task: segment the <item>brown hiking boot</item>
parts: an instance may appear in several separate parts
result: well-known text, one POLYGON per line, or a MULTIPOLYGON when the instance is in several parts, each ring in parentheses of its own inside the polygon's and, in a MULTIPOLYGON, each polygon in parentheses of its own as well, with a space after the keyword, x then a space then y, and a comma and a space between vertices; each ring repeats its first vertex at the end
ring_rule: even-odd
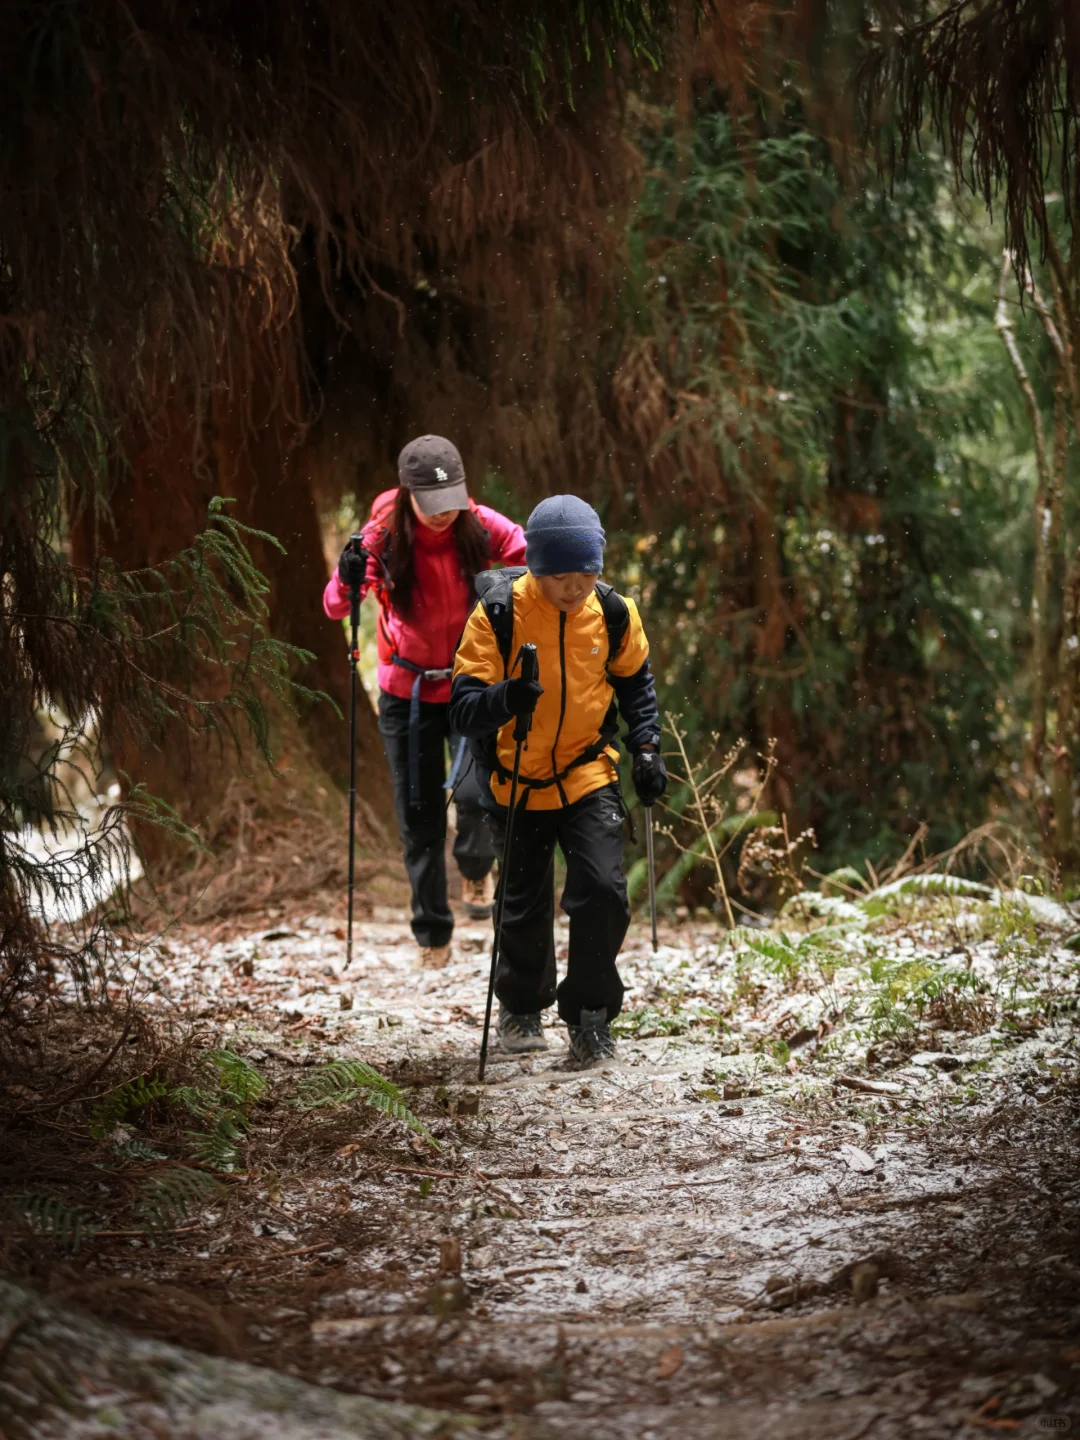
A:
POLYGON ((537 1012, 515 1014, 511 1012, 500 1001, 496 1026, 496 1031, 502 1050, 512 1054, 523 1054, 547 1049, 547 1043, 543 1035, 541 1014, 537 1012))
POLYGON ((471 880, 463 876, 461 882, 461 893, 463 906, 467 916, 473 919, 487 919, 492 913, 494 906, 495 887, 493 874, 490 872, 479 880, 471 880))
POLYGON ((420 969, 431 970, 440 970, 446 967, 451 957, 452 948, 449 943, 443 946, 418 946, 418 965, 420 969))

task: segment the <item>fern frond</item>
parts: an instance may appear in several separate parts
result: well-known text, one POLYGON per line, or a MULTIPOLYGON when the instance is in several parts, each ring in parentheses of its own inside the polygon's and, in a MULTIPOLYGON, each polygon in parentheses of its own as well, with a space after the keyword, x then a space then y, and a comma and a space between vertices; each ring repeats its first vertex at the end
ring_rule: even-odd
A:
POLYGON ((408 1106, 400 1090, 372 1067, 362 1062, 338 1059, 312 1072, 302 1083, 294 1102, 297 1107, 306 1112, 321 1108, 339 1108, 357 1100, 395 1119, 437 1147, 433 1136, 408 1106))
POLYGON ((410 1109, 402 1097, 391 1096, 379 1090, 360 1092, 359 1098, 367 1105, 397 1120, 436 1146, 437 1142, 418 1118, 410 1109))
POLYGON ((203 1058, 203 1065, 212 1069, 219 1090, 236 1104, 245 1107, 257 1101, 267 1088, 267 1080, 250 1061, 228 1048, 220 1048, 208 1052, 203 1058))
POLYGON ((148 1107, 154 1100, 163 1099, 169 1094, 169 1086, 158 1076, 139 1075, 126 1080, 102 1097, 91 1113, 89 1127, 91 1135, 98 1140, 106 1139, 120 1123, 148 1107))
POLYGON ((221 1107, 219 1097, 212 1091, 200 1085, 186 1085, 177 1087, 171 1092, 170 1099, 172 1103, 181 1106, 196 1119, 208 1119, 216 1115, 221 1107))
POLYGON ((223 1110, 215 1118, 213 1126, 208 1130, 187 1132, 187 1138, 193 1158, 218 1170, 227 1171, 234 1169, 237 1161, 237 1146, 245 1138, 247 1127, 243 1118, 234 1112, 223 1110))
POLYGON ((314 1070, 301 1085, 296 1102, 301 1109, 311 1109, 326 1106, 333 1107, 351 1102, 361 1090, 401 1098, 400 1093, 395 1086, 372 1067, 362 1062, 338 1059, 314 1070))
POLYGON ((144 1162, 155 1162, 164 1160, 168 1157, 162 1152, 155 1150, 147 1143, 137 1138, 133 1138, 122 1143, 113 1145, 114 1153, 122 1159, 144 1162))
POLYGON ((72 1253, 77 1253, 84 1237, 91 1236, 98 1227, 85 1207, 67 1205, 56 1197, 30 1194, 14 1197, 8 1203, 9 1212, 24 1223, 34 1234, 50 1238, 72 1253))
POLYGON ((135 1211, 136 1220, 149 1234, 158 1233, 175 1228, 186 1221, 194 1210, 203 1206, 209 1199, 222 1191, 221 1183, 205 1172, 178 1165, 172 1166, 148 1179, 141 1188, 135 1211))
POLYGON ((247 1113, 267 1088, 267 1080, 249 1061, 226 1047, 205 1052, 197 1066, 197 1083, 180 1087, 172 1092, 172 1100, 186 1109, 191 1116, 202 1123, 200 1130, 188 1132, 187 1138, 194 1158, 219 1170, 232 1170, 237 1163, 237 1146, 246 1134, 249 1124, 247 1113))

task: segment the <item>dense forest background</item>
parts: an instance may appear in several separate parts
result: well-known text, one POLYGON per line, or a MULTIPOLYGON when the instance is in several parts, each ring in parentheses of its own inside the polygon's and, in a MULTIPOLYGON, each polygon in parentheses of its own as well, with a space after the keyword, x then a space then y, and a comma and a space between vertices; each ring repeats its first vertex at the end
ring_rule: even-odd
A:
MULTIPOLYGON (((609 526, 609 576, 644 604, 664 708, 680 715, 699 744, 725 750, 742 738, 757 756, 778 742, 767 802, 788 814, 791 832, 812 825, 826 870, 867 856, 880 867, 901 853, 921 825, 927 854, 954 846, 979 825, 999 819, 1036 845, 1051 838, 1044 783, 1031 757, 1032 601, 1039 464, 1030 414, 996 325, 1005 232, 996 205, 957 191, 955 171, 931 136, 900 174, 885 179, 867 154, 839 161, 794 82, 748 105, 717 72, 717 52, 699 40, 684 53, 684 87, 647 83, 621 96, 620 134, 639 171, 631 199, 607 213, 609 265, 599 276, 565 262, 552 279, 544 348, 517 327, 518 292, 480 314, 456 269, 432 265, 400 295, 406 328, 389 369, 398 416, 410 413, 397 379, 402 358, 410 396, 431 389, 430 413, 467 448, 476 491, 523 521, 540 494, 565 485, 589 494, 609 526)), ((398 418, 379 453, 336 451, 342 477, 334 539, 363 518, 367 501, 392 479, 393 448, 410 428, 398 418)), ((1010 264, 1007 302, 1049 428, 1056 358, 1033 305, 1022 306, 1010 264)), ((1047 648, 1055 667, 1062 640, 1060 550, 1047 648)), ((495 272, 535 252, 520 243, 496 250, 495 272)), ((335 442, 356 437, 355 423, 335 414, 335 442)), ((1050 196, 1049 220, 1064 231, 1062 195, 1050 196)), ((1049 846, 1071 876, 1073 860, 1049 846)))
MULTIPOLYGON (((1016 3, 933 12, 898 7, 889 36, 856 6, 535 5, 494 16, 489 7, 222 6, 213 19, 177 1, 161 6, 7 5, 3 252, 2 632, 4 933, 9 954, 35 951, 34 894, 79 889, 84 872, 35 855, 15 836, 71 818, 80 752, 92 789, 106 766, 122 789, 92 865, 134 838, 160 873, 190 865, 190 847, 228 850, 259 824, 334 829, 346 767, 345 655, 318 602, 335 543, 393 477, 397 449, 418 431, 448 433, 463 450, 474 493, 522 518, 543 494, 572 488, 599 505, 609 529, 609 576, 643 601, 665 708, 681 716, 699 755, 745 740, 750 763, 776 745, 762 805, 796 833, 814 827, 818 867, 894 861, 913 841, 932 854, 993 821, 1041 854, 1047 885, 1072 885, 1078 580, 1071 481, 1077 405, 1071 132, 1038 121, 1072 85, 1070 10, 1016 3), (1014 65, 1009 93, 983 83, 1014 65), (280 768, 253 767, 251 742, 280 768)), ((377 850, 389 794, 372 716, 363 714, 360 737, 367 845, 377 850)))

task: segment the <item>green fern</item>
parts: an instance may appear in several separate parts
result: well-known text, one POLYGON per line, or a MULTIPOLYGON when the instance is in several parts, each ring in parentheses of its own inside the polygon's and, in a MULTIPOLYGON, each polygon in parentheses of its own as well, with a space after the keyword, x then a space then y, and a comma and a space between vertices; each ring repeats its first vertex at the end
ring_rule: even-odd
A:
POLYGON ((141 1188, 135 1208, 135 1217, 142 1228, 152 1234, 171 1230, 184 1223, 193 1211, 204 1206, 210 1198, 221 1193, 223 1186, 212 1175, 180 1165, 172 1166, 148 1179, 141 1188))
POLYGON ((397 1120, 438 1148, 434 1138, 406 1103, 402 1094, 395 1085, 363 1062, 338 1059, 316 1070, 303 1081, 294 1103, 306 1113, 321 1108, 339 1108, 357 1100, 397 1120))
POLYGON ((153 1101, 166 1098, 169 1093, 169 1086, 157 1076, 140 1075, 128 1079, 101 1098, 91 1114, 89 1125, 91 1135, 98 1140, 104 1140, 112 1134, 117 1124, 134 1117, 151 1105, 153 1101))
POLYGON ((198 1131, 189 1131, 187 1137, 193 1158, 224 1171, 235 1168, 238 1158, 238 1146, 249 1129, 248 1111, 267 1089, 267 1080, 251 1063, 229 1048, 210 1050, 200 1059, 197 1069, 197 1083, 179 1087, 172 1092, 172 1101, 184 1107, 193 1118, 203 1123, 198 1131))
POLYGON ((14 1197, 8 1203, 8 1210, 35 1234, 53 1239, 64 1248, 76 1254, 79 1250, 83 1239, 93 1234, 98 1227, 85 1207, 67 1205, 55 1197, 30 1194, 14 1197))
POLYGON ((202 1067, 215 1073, 218 1090, 240 1107, 247 1107, 255 1103, 267 1088, 267 1080, 252 1063, 227 1047, 210 1051, 203 1058, 202 1067))
POLYGON ((229 1171, 235 1168, 238 1160, 238 1145, 246 1137, 247 1123, 244 1117, 233 1111, 222 1109, 212 1117, 212 1123, 207 1130, 186 1132, 192 1157, 202 1163, 222 1171, 229 1171))
POLYGON ((168 1158, 165 1154, 152 1148, 149 1144, 137 1138, 133 1138, 122 1143, 114 1144, 113 1151, 120 1159, 142 1162, 156 1162, 168 1158))
POLYGON ((194 1118, 201 1120, 211 1120, 221 1109, 220 1097, 211 1090, 201 1085, 185 1085, 176 1087, 171 1093, 170 1098, 173 1105, 182 1107, 194 1118))
POLYGON ((794 937, 782 930, 776 935, 765 932, 753 934, 745 941, 745 954, 756 956, 763 968, 779 977, 785 984, 795 985, 807 971, 815 973, 820 979, 830 980, 842 956, 834 943, 850 931, 852 926, 844 921, 833 925, 827 925, 803 935, 794 937))

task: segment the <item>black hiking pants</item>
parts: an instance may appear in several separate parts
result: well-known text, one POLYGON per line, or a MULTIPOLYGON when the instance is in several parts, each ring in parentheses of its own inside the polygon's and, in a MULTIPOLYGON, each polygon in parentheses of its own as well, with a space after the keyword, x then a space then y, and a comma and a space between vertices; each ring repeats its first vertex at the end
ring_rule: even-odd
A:
MULTIPOLYGON (((612 783, 559 810, 530 810, 519 805, 514 822, 508 873, 499 880, 506 888, 502 941, 494 985, 497 998, 513 1013, 535 1013, 558 1001, 558 1014, 566 1024, 579 1024, 581 1010, 606 1008, 609 1021, 620 1013, 624 988, 615 963, 631 917, 623 868, 623 829, 625 814, 618 786, 612 783), (565 979, 557 985, 554 939, 554 849, 558 843, 568 867, 561 905, 570 920, 568 969, 565 979)), ((488 813, 501 855, 508 809, 500 807, 488 813)))
MULTIPOLYGON (((447 791, 443 788, 447 777, 446 754, 448 740, 454 756, 459 738, 448 729, 449 704, 420 703, 420 804, 413 807, 409 802, 409 700, 380 691, 378 724, 390 766, 397 816, 411 890, 413 935, 419 945, 437 947, 449 943, 453 930, 453 917, 448 903, 445 852, 447 791)), ((464 878, 480 880, 491 871, 495 859, 491 836, 482 811, 479 773, 466 747, 455 783, 457 826, 453 855, 464 878)))

